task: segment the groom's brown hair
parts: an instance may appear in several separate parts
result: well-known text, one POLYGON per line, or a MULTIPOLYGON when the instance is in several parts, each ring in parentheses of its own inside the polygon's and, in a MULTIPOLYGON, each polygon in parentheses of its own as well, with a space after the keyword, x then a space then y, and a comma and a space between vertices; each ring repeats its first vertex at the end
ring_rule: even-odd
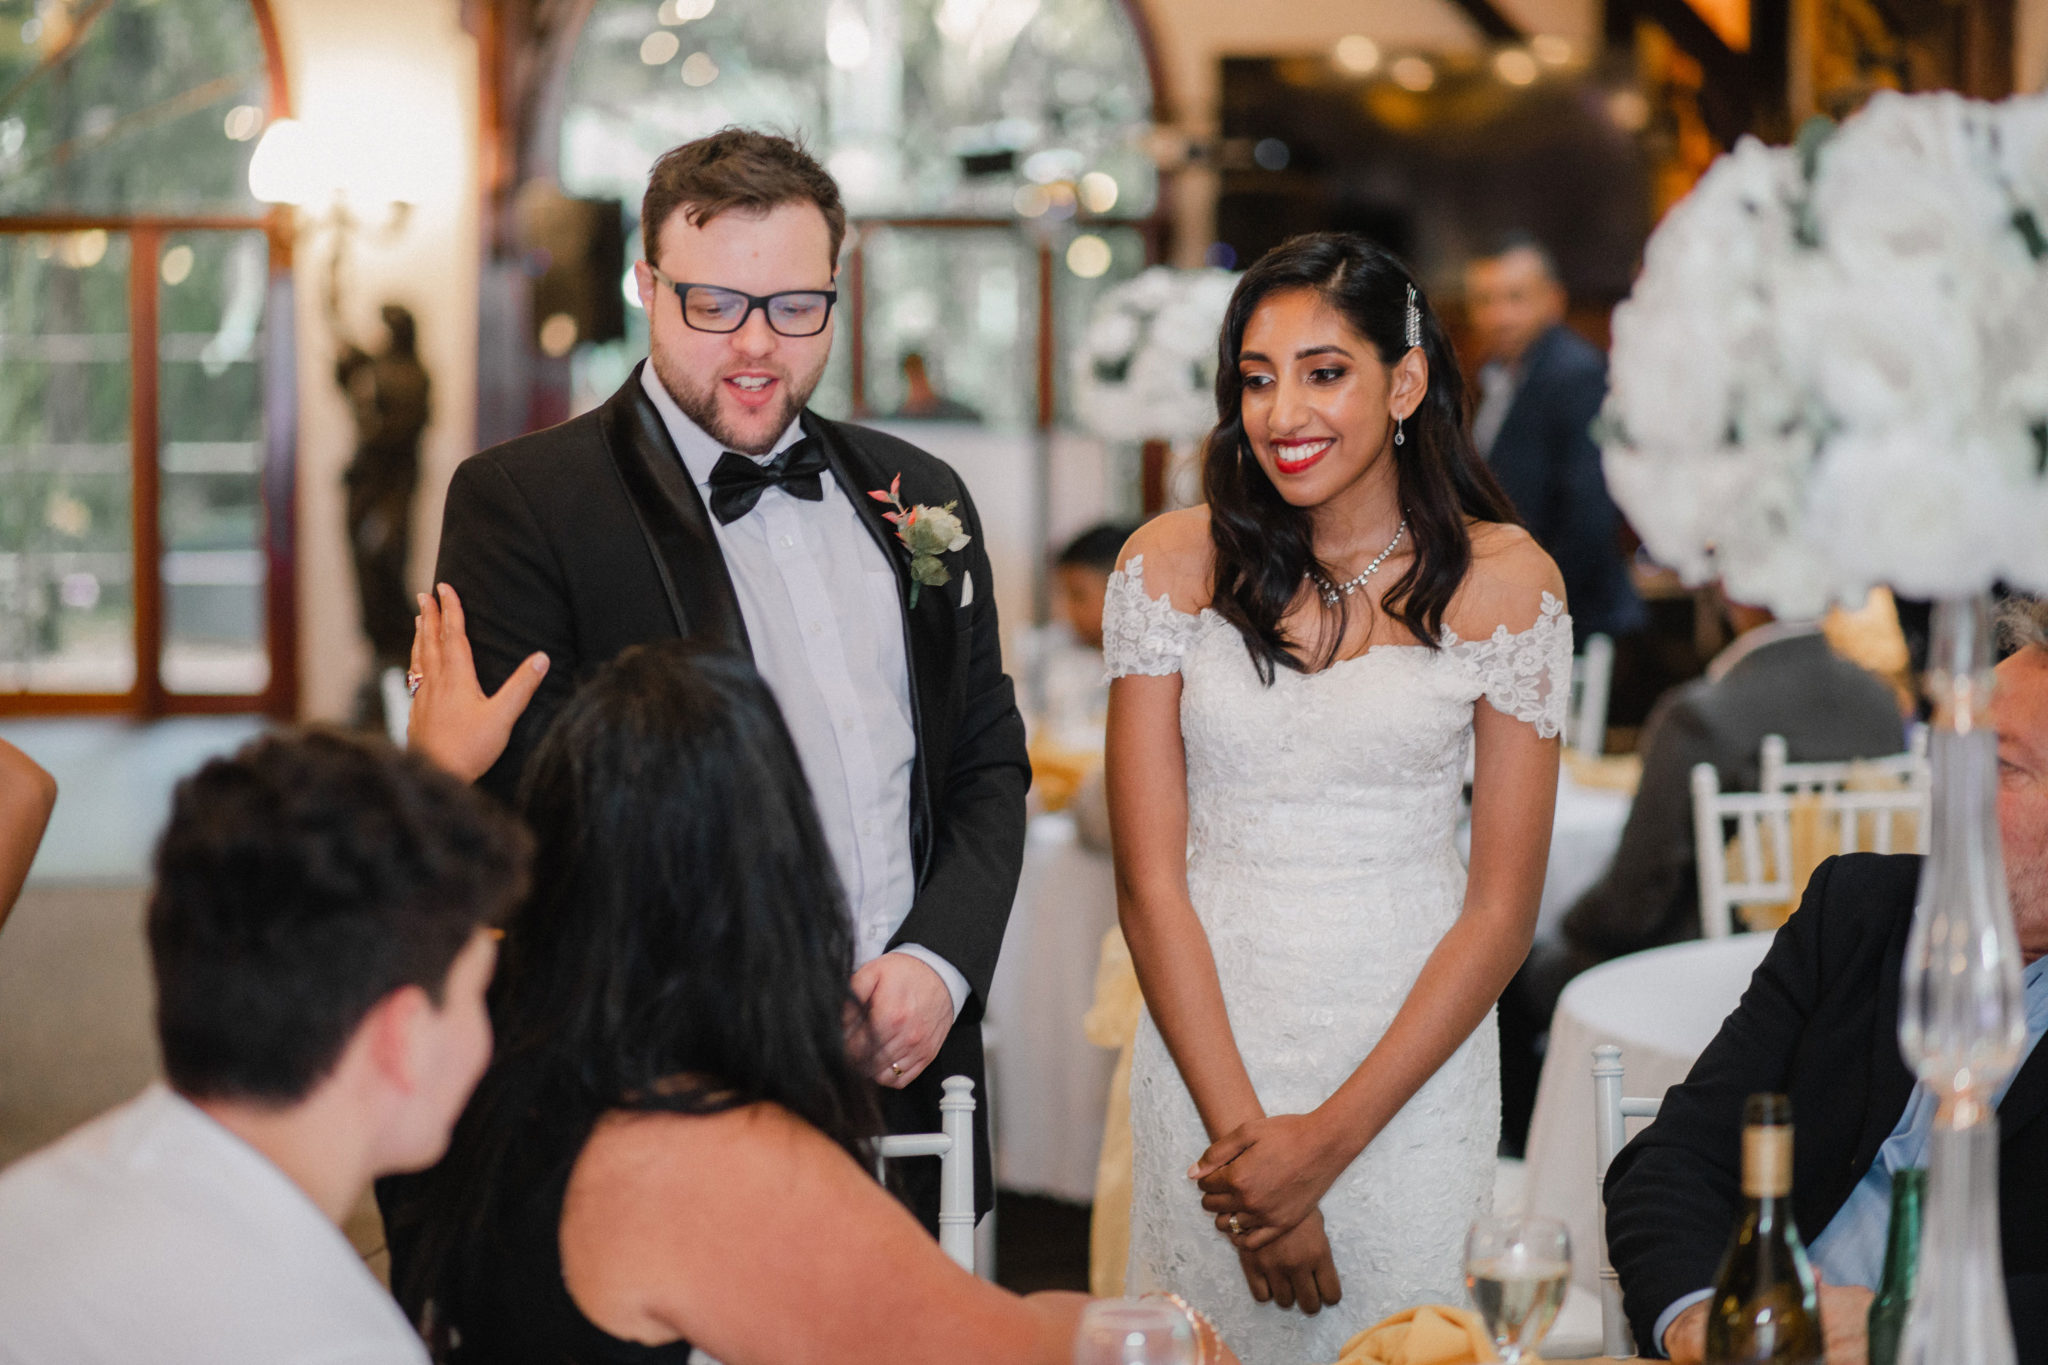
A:
POLYGON ((655 161, 642 203, 641 222, 645 260, 656 263, 658 234, 670 215, 680 207, 691 225, 700 226, 729 210, 760 216, 787 202, 808 202, 819 208, 829 231, 831 264, 835 273, 847 217, 835 180, 799 142, 782 136, 729 126, 709 136, 672 148, 655 161))

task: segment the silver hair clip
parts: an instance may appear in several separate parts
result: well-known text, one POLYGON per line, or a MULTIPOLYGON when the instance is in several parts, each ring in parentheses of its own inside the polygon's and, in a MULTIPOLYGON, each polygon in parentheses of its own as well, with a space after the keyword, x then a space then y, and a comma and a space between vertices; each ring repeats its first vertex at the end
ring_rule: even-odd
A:
POLYGON ((1415 348, 1421 344, 1421 316, 1417 301, 1417 292, 1412 283, 1407 286, 1406 299, 1406 343, 1409 348, 1415 348))

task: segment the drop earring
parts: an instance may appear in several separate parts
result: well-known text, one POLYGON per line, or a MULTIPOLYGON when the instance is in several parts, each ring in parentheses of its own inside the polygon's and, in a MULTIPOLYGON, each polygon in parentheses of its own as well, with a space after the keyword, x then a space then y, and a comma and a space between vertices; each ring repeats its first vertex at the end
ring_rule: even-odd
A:
POLYGON ((1403 419, 1397 417, 1396 428, 1393 439, 1393 444, 1400 447, 1404 442, 1403 419))

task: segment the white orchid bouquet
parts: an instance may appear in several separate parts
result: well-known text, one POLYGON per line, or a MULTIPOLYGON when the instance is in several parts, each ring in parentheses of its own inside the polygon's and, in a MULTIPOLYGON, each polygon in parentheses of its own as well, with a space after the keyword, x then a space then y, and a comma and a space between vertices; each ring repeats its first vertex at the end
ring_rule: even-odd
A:
POLYGON ((1919 597, 1980 593, 1997 580, 2048 590, 2048 96, 1980 104, 1952 94, 1882 94, 1837 129, 1816 126, 1793 148, 1771 148, 1747 137, 1716 163, 1651 236, 1635 291, 1614 313, 1610 392, 1599 426, 1609 487, 1654 556, 1696 583, 1719 575, 1735 598, 1806 616, 1882 582, 1919 597))
POLYGON ((1084 340, 1075 357, 1073 375, 1078 415, 1090 433, 1107 440, 1193 440, 1215 425, 1214 389, 1218 335, 1238 274, 1220 269, 1178 269, 1156 265, 1105 292, 1095 306, 1084 340))

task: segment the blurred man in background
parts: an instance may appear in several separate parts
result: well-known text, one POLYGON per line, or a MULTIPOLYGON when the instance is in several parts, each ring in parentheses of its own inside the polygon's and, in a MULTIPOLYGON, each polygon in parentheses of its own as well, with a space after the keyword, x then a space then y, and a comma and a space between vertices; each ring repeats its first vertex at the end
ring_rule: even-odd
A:
POLYGON ((1564 325, 1568 299, 1553 258, 1533 237, 1515 232, 1466 267, 1465 290, 1472 329, 1484 359, 1478 373, 1479 401, 1473 424, 1474 440, 1532 534, 1555 559, 1564 580, 1578 645, 1595 633, 1617 638, 1639 631, 1647 619, 1617 540, 1620 518, 1607 489, 1591 427, 1605 396, 1606 366, 1601 352, 1564 325))

